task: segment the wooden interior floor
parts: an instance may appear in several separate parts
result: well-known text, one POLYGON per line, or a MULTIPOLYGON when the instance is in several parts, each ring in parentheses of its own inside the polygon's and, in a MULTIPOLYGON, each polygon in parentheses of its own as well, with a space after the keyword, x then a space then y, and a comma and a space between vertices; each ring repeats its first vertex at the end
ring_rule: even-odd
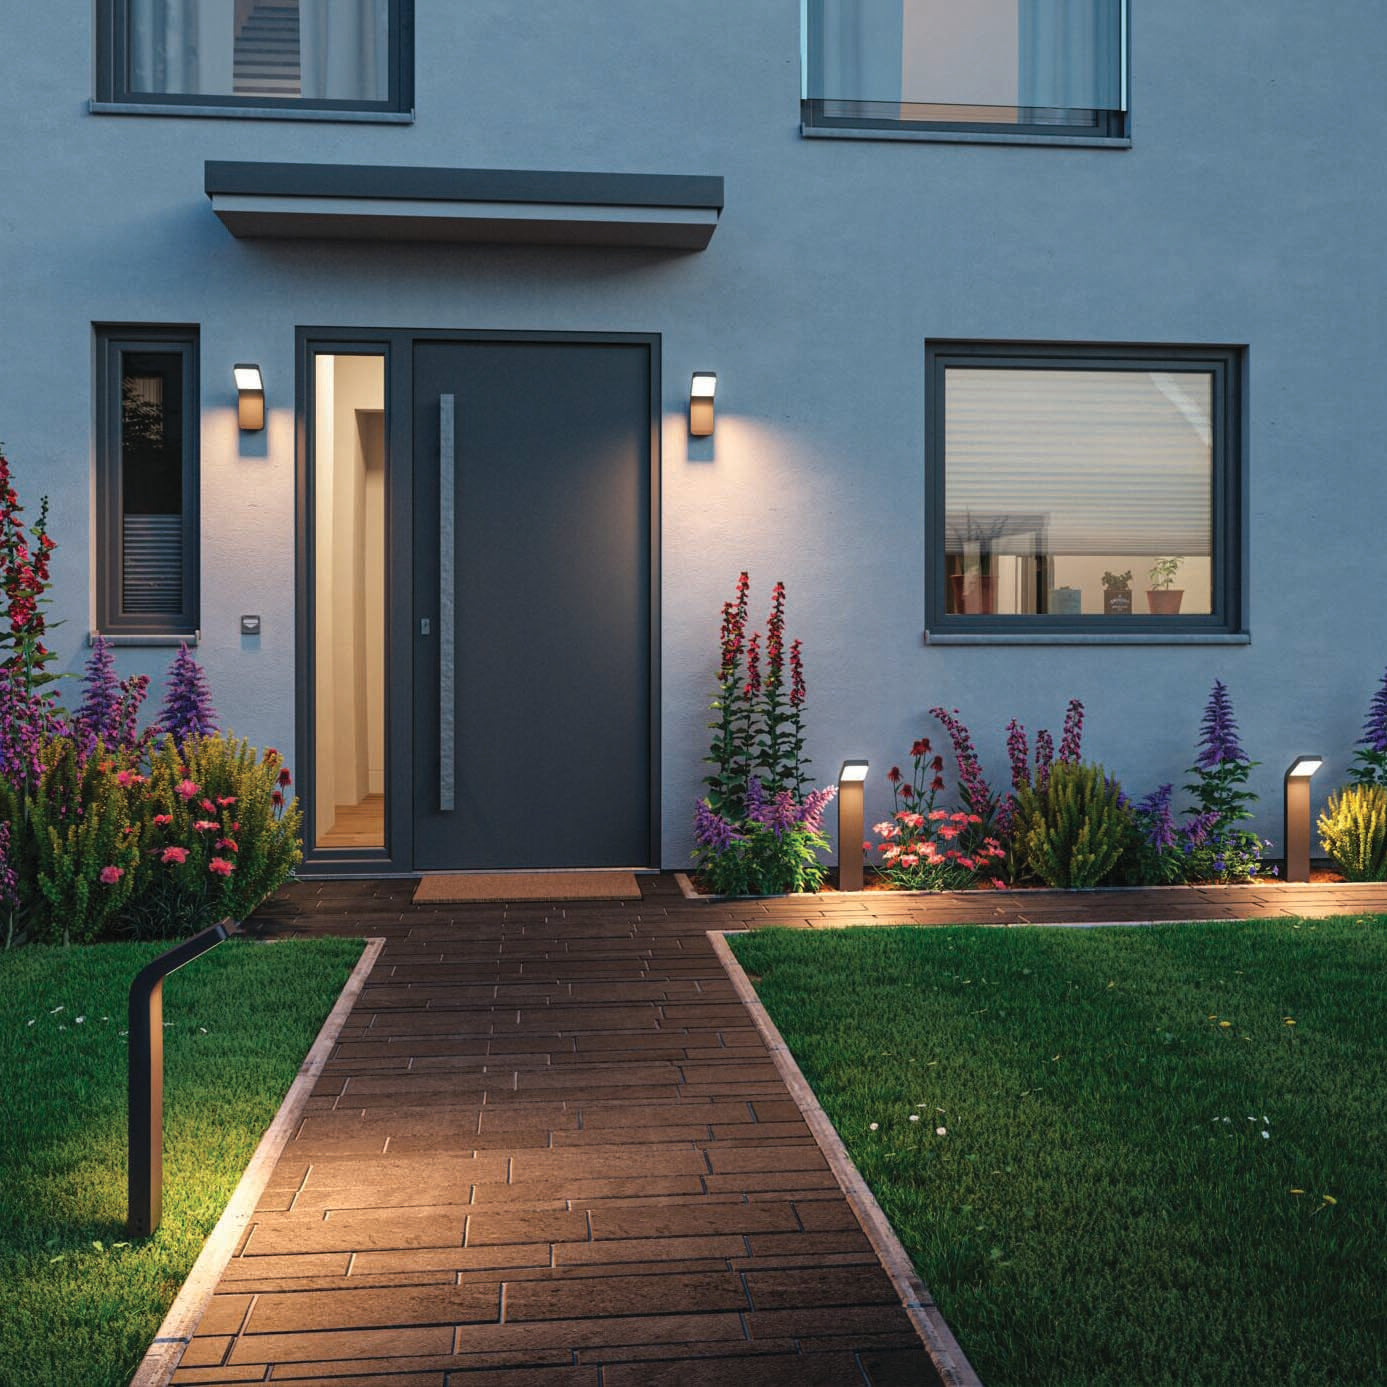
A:
POLYGON ((318 846, 328 848, 361 847, 382 847, 384 843, 384 799, 382 794, 370 794, 357 804, 336 804, 334 822, 331 829, 319 837, 318 846))

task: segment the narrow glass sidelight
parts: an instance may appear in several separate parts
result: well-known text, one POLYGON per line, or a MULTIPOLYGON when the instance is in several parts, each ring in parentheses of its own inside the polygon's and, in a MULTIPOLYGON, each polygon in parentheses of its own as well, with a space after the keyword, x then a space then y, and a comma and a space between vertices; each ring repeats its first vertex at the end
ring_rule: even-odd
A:
POLYGON ((314 774, 313 799, 316 848, 385 848, 386 780, 385 734, 386 696, 385 361, 381 355, 319 354, 315 359, 312 477, 313 532, 314 774))
POLYGON ((455 810, 456 733, 455 722, 456 693, 455 528, 455 485, 456 463, 455 436, 455 395, 443 393, 440 398, 439 499, 440 562, 439 567, 439 645, 440 649, 439 706, 439 807, 441 813, 455 810))

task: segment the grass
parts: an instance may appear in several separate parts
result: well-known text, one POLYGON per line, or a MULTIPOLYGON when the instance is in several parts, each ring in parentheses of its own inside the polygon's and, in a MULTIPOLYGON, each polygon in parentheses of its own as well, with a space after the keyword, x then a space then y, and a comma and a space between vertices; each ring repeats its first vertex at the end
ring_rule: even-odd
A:
POLYGON ((1244 1384, 1381 1384, 1387 1381, 1387 1119, 1387 917, 1092 930, 955 928, 753 932, 729 942, 987 1387, 1232 1387, 1244 1384))
POLYGON ((163 1224, 153 1237, 131 1246, 126 1240, 126 1008, 129 983, 141 966, 168 945, 108 944, 64 949, 33 947, 0 956, 0 1280, 0 1384, 114 1386, 128 1382, 362 950, 359 941, 323 940, 269 945, 230 941, 165 980, 165 1148, 163 1224))

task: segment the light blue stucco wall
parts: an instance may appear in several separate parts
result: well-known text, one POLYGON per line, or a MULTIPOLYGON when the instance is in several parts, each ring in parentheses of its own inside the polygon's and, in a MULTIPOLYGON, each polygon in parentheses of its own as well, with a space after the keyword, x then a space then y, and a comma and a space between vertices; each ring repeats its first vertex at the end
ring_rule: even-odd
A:
MULTIPOLYGON (((1203 701, 1215 676, 1227 681, 1252 755, 1266 834, 1279 838, 1280 773, 1296 752, 1324 751, 1317 801, 1341 776, 1387 650, 1380 410, 1387 330, 1381 291, 1387 204, 1380 124, 1354 98, 1379 86, 1387 10, 1336 0, 1310 7, 1285 0, 1133 0, 1131 150, 813 140, 799 136, 799 4, 712 0, 691 7, 626 0, 580 7, 563 0, 417 0, 417 123, 403 126, 93 116, 91 0, 4 7, 0 99, 0 431, 27 499, 51 495, 57 555, 56 641, 69 668, 80 669, 91 619, 93 321, 201 324, 203 659, 225 721, 263 745, 294 746, 294 343, 296 324, 659 332, 663 340, 663 784, 665 865, 686 861, 722 603, 744 567, 761 610, 776 578, 789 584, 791 632, 806 642, 812 754, 822 777, 853 754, 884 770, 923 732, 942 740, 926 709, 959 706, 993 769, 1001 770, 1006 719, 1057 729, 1070 695, 1088 704, 1087 749, 1138 795, 1189 766, 1203 701), (1249 647, 942 647, 923 643, 923 343, 927 337, 1244 344, 1249 346, 1249 647), (213 216, 201 185, 207 158, 723 174, 727 211, 703 254, 235 241, 213 216), (265 435, 238 435, 229 368, 239 359, 262 364, 271 419, 265 435), (692 368, 717 369, 719 420, 711 445, 686 437, 687 387, 692 368), (242 648, 240 613, 263 614, 259 648, 242 648)), ((168 651, 121 651, 121 671, 163 672, 168 651)), ((869 823, 888 806, 880 776, 869 787, 869 823)))

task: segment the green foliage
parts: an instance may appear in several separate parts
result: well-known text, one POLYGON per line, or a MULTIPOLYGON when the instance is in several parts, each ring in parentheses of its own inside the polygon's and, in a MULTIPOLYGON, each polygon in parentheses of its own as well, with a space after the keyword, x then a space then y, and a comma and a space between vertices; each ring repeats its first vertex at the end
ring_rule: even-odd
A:
POLYGON ((816 891, 824 879, 825 869, 817 854, 830 846, 823 832, 809 823, 795 823, 777 830, 771 825, 750 817, 738 826, 737 835, 724 850, 699 852, 699 881, 711 894, 742 896, 816 891))
POLYGON ((43 771, 33 793, 24 798, 12 787, 0 788, 0 806, 15 827, 10 856, 20 882, 23 934, 40 943, 79 943, 125 935, 143 939, 185 936, 224 918, 241 920, 287 879, 302 856, 299 838, 301 816, 297 801, 284 802, 288 774, 273 751, 260 758, 246 742, 220 735, 191 739, 180 748, 168 737, 152 752, 144 774, 130 765, 131 755, 106 753, 100 743, 85 758, 70 737, 54 737, 41 748, 43 771))
POLYGON ((1109 779, 1101 765, 1056 762, 1043 788, 1023 783, 1017 790, 1014 839, 1022 867, 1052 887, 1081 888, 1099 885, 1115 867, 1132 835, 1132 815, 1116 780, 1109 779))
POLYGON ((1387 1380, 1382 1291, 1387 1230, 1382 1133, 1387 1101, 1387 1046, 1380 992, 1387 961, 1387 918, 1373 917, 1096 929, 937 927, 920 929, 758 930, 729 939, 784 1038, 983 1382, 1011 1387, 1381 1387, 1387 1380))
POLYGON ((1322 845, 1348 881, 1387 881, 1387 789, 1380 785, 1355 784, 1331 794, 1318 822, 1322 845))
POLYGON ((1164 590, 1171 588, 1183 559, 1179 555, 1156 558, 1149 571, 1149 579, 1153 588, 1164 590))

